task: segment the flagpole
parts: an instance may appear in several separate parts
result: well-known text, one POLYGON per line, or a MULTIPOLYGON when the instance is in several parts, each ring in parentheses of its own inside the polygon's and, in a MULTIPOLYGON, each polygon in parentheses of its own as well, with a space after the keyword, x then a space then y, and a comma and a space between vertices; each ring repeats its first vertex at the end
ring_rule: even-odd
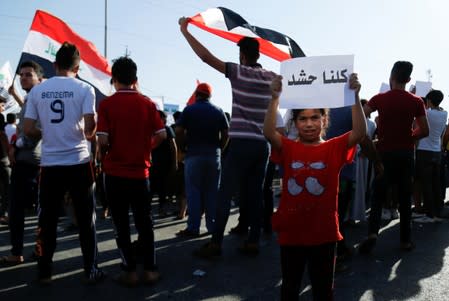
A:
POLYGON ((104 41, 104 55, 106 59, 107 57, 107 0, 105 0, 105 24, 104 41))

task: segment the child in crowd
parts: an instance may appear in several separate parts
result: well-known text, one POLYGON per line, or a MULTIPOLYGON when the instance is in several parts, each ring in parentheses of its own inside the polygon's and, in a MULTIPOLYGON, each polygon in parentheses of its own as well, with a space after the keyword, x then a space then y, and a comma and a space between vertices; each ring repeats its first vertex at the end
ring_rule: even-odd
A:
POLYGON ((349 81, 349 87, 355 91, 356 101, 352 108, 352 130, 342 135, 326 141, 322 138, 328 123, 327 109, 301 109, 293 110, 293 121, 298 131, 298 138, 294 141, 282 136, 276 131, 275 125, 280 93, 282 89, 281 77, 276 77, 271 84, 272 99, 269 105, 264 125, 264 134, 271 144, 274 157, 284 170, 283 181, 283 190, 278 210, 273 216, 273 230, 278 232, 278 239, 281 250, 281 261, 282 277, 281 300, 298 300, 302 276, 307 263, 312 287, 313 296, 314 300, 332 300, 336 244, 342 237, 338 225, 338 207, 337 209, 339 173, 343 165, 352 161, 356 150, 356 146, 366 135, 366 122, 359 99, 360 84, 356 74, 352 74, 349 81))

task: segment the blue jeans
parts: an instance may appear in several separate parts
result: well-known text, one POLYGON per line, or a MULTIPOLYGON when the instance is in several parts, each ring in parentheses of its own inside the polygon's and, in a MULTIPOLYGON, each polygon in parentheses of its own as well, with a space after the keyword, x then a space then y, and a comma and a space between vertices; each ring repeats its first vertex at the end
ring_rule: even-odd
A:
POLYGON ((393 151, 380 153, 384 167, 384 176, 375 178, 374 185, 374 190, 369 221, 369 234, 378 234, 380 228, 382 204, 386 197, 387 188, 391 185, 396 184, 397 186, 400 217, 400 241, 404 243, 410 242, 411 238, 411 207, 412 181, 414 166, 414 156, 413 151, 407 151, 393 151))
POLYGON ((186 194, 189 216, 188 214, 187 229, 193 232, 199 232, 203 207, 206 215, 206 226, 209 232, 213 232, 214 228, 217 204, 217 196, 220 177, 221 164, 219 155, 198 155, 190 156, 187 154, 184 167, 185 183, 186 194))
POLYGON ((246 180, 248 200, 249 222, 250 229, 248 239, 248 243, 258 243, 260 235, 261 221, 263 202, 263 187, 268 157, 268 145, 266 141, 251 139, 240 139, 234 138, 229 141, 228 151, 223 161, 222 174, 218 195, 217 213, 215 230, 212 236, 212 242, 221 244, 224 236, 225 229, 229 216, 232 197, 239 192, 241 183, 246 180))

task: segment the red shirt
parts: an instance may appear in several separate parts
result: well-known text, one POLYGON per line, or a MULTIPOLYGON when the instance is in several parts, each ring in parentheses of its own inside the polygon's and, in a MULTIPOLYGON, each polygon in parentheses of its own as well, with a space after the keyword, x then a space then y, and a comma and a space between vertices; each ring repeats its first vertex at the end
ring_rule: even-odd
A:
POLYGON ((367 105, 375 111, 378 110, 378 141, 377 148, 380 152, 399 150, 414 150, 414 141, 412 137, 412 125, 415 118, 426 115, 424 103, 421 98, 403 90, 398 90, 394 89, 387 92, 378 94, 371 99, 367 105))
POLYGON ((338 220, 338 196, 339 174, 343 164, 352 162, 357 147, 347 148, 349 133, 333 138, 317 145, 306 145, 300 142, 293 141, 282 137, 282 149, 278 152, 274 152, 276 161, 284 168, 283 187, 279 208, 274 214, 272 219, 273 229, 278 232, 278 240, 280 245, 316 245, 331 242, 335 242, 343 238, 339 231, 338 220))
POLYGON ((154 103, 147 97, 134 90, 120 90, 113 95, 103 100, 100 104, 98 112, 98 117, 97 134, 107 134, 109 139, 109 147, 108 152, 103 160, 103 170, 108 175, 130 178, 143 179, 149 177, 149 173, 151 146, 151 139, 154 134, 159 132, 165 130, 164 126, 154 103))

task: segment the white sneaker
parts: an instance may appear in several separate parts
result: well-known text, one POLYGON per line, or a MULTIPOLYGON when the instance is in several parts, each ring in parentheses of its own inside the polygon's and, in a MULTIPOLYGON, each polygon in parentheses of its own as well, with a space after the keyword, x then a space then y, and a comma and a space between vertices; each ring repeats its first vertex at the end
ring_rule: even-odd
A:
POLYGON ((423 213, 412 212, 412 218, 420 218, 425 216, 425 214, 423 213))
POLYGON ((399 217, 399 213, 397 209, 392 209, 390 210, 391 214, 391 219, 398 219, 399 217))
POLYGON ((381 219, 384 220, 391 220, 391 218, 392 218, 390 209, 387 209, 383 208, 382 211, 381 219))
POLYGON ((415 222, 422 223, 433 223, 435 222, 434 218, 428 217, 429 216, 425 216, 421 217, 414 219, 415 222))

